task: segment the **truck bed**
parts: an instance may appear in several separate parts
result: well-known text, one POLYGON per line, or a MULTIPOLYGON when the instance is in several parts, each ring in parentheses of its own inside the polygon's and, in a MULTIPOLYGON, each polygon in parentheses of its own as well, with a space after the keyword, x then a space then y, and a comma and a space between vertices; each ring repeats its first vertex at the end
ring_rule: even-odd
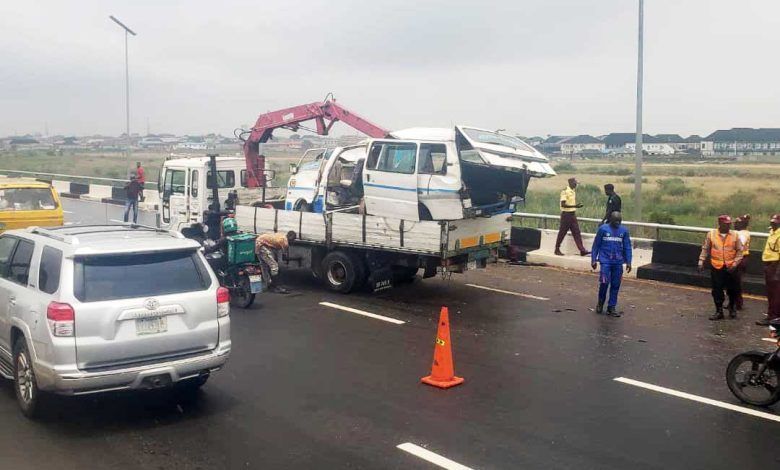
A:
POLYGON ((489 217, 451 221, 412 221, 375 216, 336 212, 324 214, 238 205, 236 209, 236 219, 241 230, 255 233, 282 232, 295 231, 300 242, 336 246, 347 246, 365 249, 384 250, 448 258, 472 251, 496 248, 509 240, 510 227, 509 214, 499 214, 489 217))

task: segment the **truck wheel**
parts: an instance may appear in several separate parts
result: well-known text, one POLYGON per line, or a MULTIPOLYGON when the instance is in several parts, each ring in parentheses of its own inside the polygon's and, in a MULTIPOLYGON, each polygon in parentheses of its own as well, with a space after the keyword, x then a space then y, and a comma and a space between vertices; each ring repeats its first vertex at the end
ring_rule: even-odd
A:
POLYGON ((418 208, 418 212, 419 220, 424 221, 433 221, 432 216, 430 212, 427 207, 426 208, 423 204, 419 204, 418 208))
POLYGON ((19 337, 14 344, 13 349, 14 379, 14 387, 17 400, 23 414, 27 417, 33 419, 40 416, 42 405, 41 393, 38 388, 31 358, 24 337, 19 337))
POLYGON ((302 212, 312 212, 311 205, 307 202, 306 201, 301 199, 297 201, 294 207, 294 210, 302 212))
POLYGON ((365 269, 362 263, 356 256, 339 251, 335 251, 328 254, 322 261, 321 273, 322 279, 327 287, 331 290, 345 294, 351 292, 362 285, 365 279, 365 269))

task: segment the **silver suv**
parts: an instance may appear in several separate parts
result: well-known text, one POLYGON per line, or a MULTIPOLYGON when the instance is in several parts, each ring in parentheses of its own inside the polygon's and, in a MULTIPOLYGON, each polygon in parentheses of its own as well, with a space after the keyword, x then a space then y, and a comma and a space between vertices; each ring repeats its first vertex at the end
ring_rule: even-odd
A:
POLYGON ((204 384, 211 373, 225 365, 231 350, 228 291, 220 286, 195 242, 175 233, 136 226, 72 226, 53 229, 32 228, 5 232, 0 237, 0 375, 14 380, 18 402, 25 415, 32 417, 39 412, 45 392, 72 395, 127 389, 149 389, 175 385, 192 391, 204 384))

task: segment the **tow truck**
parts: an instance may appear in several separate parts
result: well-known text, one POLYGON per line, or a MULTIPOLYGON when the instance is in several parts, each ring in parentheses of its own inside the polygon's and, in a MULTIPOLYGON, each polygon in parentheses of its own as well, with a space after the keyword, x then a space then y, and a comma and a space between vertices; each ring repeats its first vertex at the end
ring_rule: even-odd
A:
MULTIPOLYGON (((217 186, 225 191, 266 187, 272 176, 266 168, 260 145, 269 140, 276 129, 300 130, 304 121, 315 120, 317 134, 327 135, 335 122, 341 121, 371 138, 364 144, 324 151, 321 159, 332 170, 337 157, 367 160, 368 170, 360 172, 363 188, 387 189, 381 173, 383 159, 394 146, 400 150, 387 164, 405 170, 397 173, 415 196, 394 212, 377 215, 387 196, 367 190, 363 196, 366 205, 327 201, 329 191, 325 187, 321 206, 312 200, 305 206, 285 206, 285 200, 269 201, 262 197, 239 197, 234 211, 240 230, 256 234, 294 231, 298 237, 280 266, 307 268, 331 290, 345 294, 365 286, 377 291, 414 279, 421 269, 423 278, 449 275, 483 267, 497 259, 499 248, 509 243, 512 205, 524 194, 530 177, 554 174, 542 154, 534 154, 518 161, 511 181, 523 183, 511 190, 514 196, 500 200, 501 208, 479 213, 468 207, 475 196, 484 197, 479 190, 464 191, 461 182, 467 178, 455 172, 469 166, 469 158, 483 178, 491 160, 509 158, 505 148, 472 137, 470 147, 460 146, 455 130, 446 131, 444 138, 432 139, 419 129, 393 133, 374 124, 330 99, 263 114, 251 129, 236 134, 243 141, 244 167, 239 170, 235 156, 215 158, 216 171, 205 181, 209 163, 206 159, 186 165, 177 159, 165 161, 162 172, 161 223, 180 230, 192 228, 209 218, 208 206, 214 206, 206 191, 198 190, 204 185, 217 186), (451 178, 455 197, 448 198, 449 209, 431 205, 430 215, 419 212, 419 205, 429 191, 420 194, 420 179, 451 178), (435 165, 447 169, 441 174, 423 174, 409 167, 419 168, 417 157, 425 144, 444 145, 435 165), (185 198, 184 209, 176 210, 182 217, 165 216, 166 199, 171 199, 173 190, 185 198), (223 171, 228 172, 222 180, 213 183, 214 174, 220 179, 223 171)), ((474 130, 489 135, 484 140, 497 139, 496 132, 474 130)), ((332 191, 342 197, 345 191, 332 191)))

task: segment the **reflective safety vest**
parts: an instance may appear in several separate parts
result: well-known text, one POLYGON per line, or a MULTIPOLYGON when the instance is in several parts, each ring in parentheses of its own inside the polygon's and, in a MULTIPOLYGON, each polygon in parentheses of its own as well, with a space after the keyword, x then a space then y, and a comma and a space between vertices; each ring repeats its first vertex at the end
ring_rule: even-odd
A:
POLYGON ((731 231, 723 239, 717 229, 713 229, 708 235, 711 243, 710 254, 711 265, 716 269, 722 269, 724 265, 728 268, 733 267, 737 252, 737 236, 735 232, 731 231))
POLYGON ((750 231, 748 230, 739 230, 741 231, 737 231, 744 240, 743 245, 743 255, 749 255, 751 239, 750 231))

